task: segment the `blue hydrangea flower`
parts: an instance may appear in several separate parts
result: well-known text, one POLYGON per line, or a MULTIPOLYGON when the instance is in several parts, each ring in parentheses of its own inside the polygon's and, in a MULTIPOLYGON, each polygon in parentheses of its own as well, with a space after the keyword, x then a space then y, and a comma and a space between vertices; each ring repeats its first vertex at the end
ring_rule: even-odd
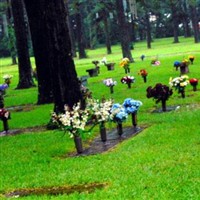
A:
POLYGON ((142 102, 137 100, 135 100, 131 98, 126 98, 124 101, 123 105, 125 109, 125 112, 129 113, 128 114, 137 112, 137 111, 142 104, 142 102))
POLYGON ((124 108, 118 103, 115 104, 114 103, 111 109, 111 120, 115 121, 113 122, 121 123, 127 119, 128 115, 124 108))
POLYGON ((181 63, 180 61, 175 61, 174 63, 174 67, 179 67, 181 63))

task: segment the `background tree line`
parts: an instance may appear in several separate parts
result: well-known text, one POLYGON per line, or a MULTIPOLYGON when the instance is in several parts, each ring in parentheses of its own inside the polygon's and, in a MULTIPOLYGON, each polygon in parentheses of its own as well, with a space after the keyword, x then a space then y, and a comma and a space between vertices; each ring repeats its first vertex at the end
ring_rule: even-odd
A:
MULTIPOLYGON (((148 38, 148 33, 150 33, 151 41, 155 38, 174 37, 174 42, 178 42, 178 36, 195 37, 195 42, 199 42, 199 27, 198 23, 200 20, 200 0, 165 0, 161 1, 155 0, 122 0, 123 7, 122 7, 127 25, 127 30, 129 33, 131 42, 134 42, 144 40, 148 38), (131 5, 136 8, 133 9, 131 5)), ((82 58, 86 57, 86 53, 84 52, 84 48, 89 48, 93 49, 99 46, 107 45, 107 54, 111 53, 111 45, 120 42, 118 21, 117 18, 117 9, 116 2, 121 2, 114 0, 105 1, 101 0, 95 0, 91 1, 87 0, 65 0, 65 4, 69 15, 68 22, 74 55, 75 57, 77 52, 79 52, 79 57, 82 58)), ((11 1, 9 0, 0 0, 0 37, 1 41, 0 52, 0 56, 8 56, 16 52, 16 48, 14 47, 15 39, 13 35, 13 16, 10 5, 11 1), (5 40, 9 38, 10 44, 5 40)), ((33 53, 31 47, 30 36, 29 38, 29 45, 31 56, 33 53)), ((27 20, 26 13, 25 15, 25 21, 27 20)))
POLYGON ((120 43, 122 48, 122 57, 127 57, 132 61, 131 49, 133 49, 136 41, 147 40, 147 48, 151 48, 153 38, 174 37, 173 43, 179 42, 179 36, 189 37, 194 36, 194 42, 198 44, 200 35, 199 31, 200 11, 200 0, 165 0, 161 1, 155 0, 92 0, 94 1, 86 0, 48 0, 37 0, 31 3, 27 0, 0 0, 0 56, 11 56, 13 65, 18 61, 19 73, 19 81, 17 89, 34 87, 32 76, 32 69, 30 59, 34 52, 38 77, 38 104, 55 102, 55 110, 62 111, 65 103, 72 105, 82 98, 76 73, 73 61, 73 57, 77 56, 81 59, 87 57, 85 50, 87 48, 95 49, 100 46, 106 46, 107 54, 112 54, 112 44, 120 43), (69 100, 69 96, 74 98, 69 100))

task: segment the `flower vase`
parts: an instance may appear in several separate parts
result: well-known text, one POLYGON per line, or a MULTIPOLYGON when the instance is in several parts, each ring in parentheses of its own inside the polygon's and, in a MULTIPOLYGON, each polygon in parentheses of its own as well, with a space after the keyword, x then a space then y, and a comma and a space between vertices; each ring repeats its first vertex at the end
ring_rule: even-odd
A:
POLYGON ((193 91, 197 91, 197 85, 193 85, 193 91))
POLYGON ((127 83, 129 90, 131 87, 131 83, 127 83))
POLYGON ((110 92, 111 94, 114 93, 114 86, 110 86, 110 92))
POLYGON ((3 120, 2 118, 4 130, 6 133, 9 129, 8 124, 8 119, 4 118, 3 120))
POLYGON ((166 110, 166 100, 162 100, 162 111, 165 112, 166 110))
POLYGON ((96 66, 97 73, 100 74, 100 67, 98 66, 96 66))
POLYGON ((101 140, 102 142, 106 142, 107 140, 107 136, 106 131, 105 122, 101 122, 100 125, 100 132, 101 140))
POLYGON ((144 83, 148 82, 147 81, 147 77, 145 76, 143 76, 144 83))
POLYGON ((193 64, 194 58, 190 58, 189 61, 190 59, 191 64, 193 64))
POLYGON ((80 136, 74 136, 74 141, 76 149, 78 154, 81 154, 83 151, 82 140, 80 136))
POLYGON ((133 112, 135 113, 132 113, 132 124, 134 127, 135 129, 137 125, 137 112, 133 112))
POLYGON ((109 71, 114 70, 114 67, 115 63, 108 63, 109 64, 106 64, 108 72, 109 71))
POLYGON ((128 73, 130 73, 130 68, 129 67, 125 67, 125 71, 126 75, 128 73))
POLYGON ((122 123, 118 123, 117 126, 117 132, 120 137, 122 136, 123 132, 123 130, 122 123))
POLYGON ((185 98, 185 91, 183 89, 182 91, 180 91, 182 99, 183 98, 185 98))

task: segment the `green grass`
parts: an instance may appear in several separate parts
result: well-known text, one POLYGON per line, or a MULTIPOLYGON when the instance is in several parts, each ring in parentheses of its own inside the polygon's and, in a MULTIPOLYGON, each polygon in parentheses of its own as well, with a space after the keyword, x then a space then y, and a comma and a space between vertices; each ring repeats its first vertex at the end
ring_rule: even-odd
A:
MULTIPOLYGON (((161 105, 146 97, 146 88, 160 82, 168 85, 169 78, 179 76, 179 71, 175 71, 172 63, 176 60, 181 60, 191 54, 195 56, 194 65, 189 66, 190 72, 189 77, 200 78, 200 44, 194 44, 193 38, 185 39, 180 37, 180 43, 173 45, 172 38, 156 40, 152 43, 152 49, 148 50, 145 42, 139 42, 135 44, 135 48, 132 52, 135 62, 131 64, 131 75, 137 78, 131 89, 120 83, 120 79, 125 75, 124 70, 118 64, 121 58, 121 47, 116 45, 112 47, 113 54, 107 56, 105 48, 87 51, 88 59, 75 59, 78 76, 86 75, 86 69, 93 68, 92 60, 101 60, 105 55, 108 61, 116 63, 114 71, 107 71, 106 67, 101 65, 99 77, 88 78, 88 87, 92 92, 94 98, 112 98, 117 102, 122 103, 125 98, 130 97, 142 101, 143 105, 138 112, 138 120, 139 126, 148 126, 139 135, 123 142, 111 151, 87 157, 62 158, 68 153, 74 150, 74 142, 60 131, 47 131, 29 132, 13 136, 0 137, 0 194, 19 188, 37 188, 41 187, 86 184, 96 182, 104 182, 109 184, 106 188, 97 190, 92 193, 74 193, 69 195, 49 196, 36 196, 22 197, 18 199, 85 199, 90 200, 103 199, 118 200, 131 199, 141 200, 158 199, 167 200, 172 199, 189 200, 198 200, 200 191, 199 148, 200 122, 200 89, 194 93, 190 84, 186 88, 186 98, 182 99, 176 90, 167 102, 167 106, 181 106, 176 110, 164 113, 151 113, 155 109, 159 109, 161 105), (114 87, 114 94, 109 94, 109 89, 102 84, 102 80, 110 76, 119 83, 114 87), (144 67, 148 72, 147 83, 144 83, 138 73, 144 67), (156 55, 161 62, 161 66, 156 67, 150 66, 150 61, 156 55), (145 61, 139 60, 142 54, 146 55, 145 61)), ((22 112, 11 110, 12 118, 9 122, 10 129, 17 129, 44 125, 49 121, 50 112, 53 108, 52 104, 36 106, 37 98, 37 88, 21 90, 15 90, 18 80, 17 66, 11 66, 8 57, 0 60, 0 76, 7 73, 14 75, 11 85, 6 94, 5 101, 6 107, 27 105, 26 109, 22 112)), ((84 138, 84 144, 98 134, 98 126, 92 135, 84 138)), ((130 117, 123 126, 131 126, 130 117)), ((107 124, 108 129, 114 128, 115 124, 107 124)), ((0 130, 3 130, 2 123, 0 123, 0 130)))

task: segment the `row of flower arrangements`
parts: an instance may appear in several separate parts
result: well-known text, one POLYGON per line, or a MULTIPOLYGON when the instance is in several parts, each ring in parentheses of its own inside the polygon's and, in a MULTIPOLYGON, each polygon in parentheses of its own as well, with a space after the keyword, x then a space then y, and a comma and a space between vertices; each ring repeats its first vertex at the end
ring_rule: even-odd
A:
MULTIPOLYGON (((187 60, 185 57, 182 62, 178 61, 175 61, 174 63, 174 67, 176 67, 176 68, 181 66, 181 62, 182 63, 188 66, 189 64, 189 60, 191 64, 193 64, 195 57, 193 55, 189 55, 187 60)), ((130 62, 129 58, 125 57, 124 59, 123 57, 119 64, 120 67, 124 68, 126 73, 130 73, 130 62)), ((158 66, 162 63, 157 59, 159 58, 154 58, 151 60, 151 64, 154 66, 158 66)), ((107 60, 105 56, 101 61, 101 64, 102 63, 106 64, 107 62, 107 60)), ((98 61, 92 61, 93 64, 98 65, 100 62, 98 61)), ((146 55, 141 55, 141 60, 144 60, 145 56, 146 55)))
POLYGON ((166 102, 168 99, 173 93, 172 89, 173 87, 181 94, 182 98, 185 98, 185 88, 189 83, 193 86, 193 90, 196 91, 196 87, 198 84, 198 79, 193 78, 191 79, 186 75, 182 75, 184 76, 173 78, 175 79, 171 78, 170 79, 169 83, 170 87, 162 84, 161 83, 157 83, 154 87, 149 86, 146 91, 147 93, 147 98, 149 98, 154 97, 152 98, 156 100, 156 103, 158 103, 161 101, 162 105, 162 109, 165 113, 166 109, 166 102))
MULTIPOLYGON (((129 76, 125 76, 121 78, 121 83, 129 85, 128 86, 128 88, 131 88, 131 84, 135 82, 135 77, 128 75, 129 76)), ((110 88, 111 93, 113 93, 113 88, 116 84, 117 86, 117 81, 116 81, 111 78, 106 78, 108 79, 103 80, 103 82, 107 87, 111 87, 110 88)), ((139 73, 137 74, 141 75, 144 80, 145 83, 147 79, 146 78, 148 74, 146 70, 145 69, 141 69, 139 73)))
POLYGON ((84 133, 90 133, 92 129, 95 126, 100 123, 110 121, 118 123, 116 124, 121 124, 127 119, 129 114, 137 112, 139 108, 142 104, 142 102, 140 101, 129 98, 125 99, 122 105, 118 103, 113 103, 113 100, 105 100, 101 101, 94 99, 91 98, 87 100, 86 108, 82 111, 80 103, 76 103, 71 110, 67 105, 65 108, 65 113, 63 114, 56 114, 54 111, 52 114, 52 121, 57 124, 60 128, 66 132, 72 137, 84 136, 84 133), (86 131, 86 127, 88 124, 92 124, 92 127, 87 130, 86 131))
MULTIPOLYGON (((178 90, 178 91, 180 94, 189 83, 193 86, 193 90, 196 91, 197 88, 196 87, 198 84, 198 79, 194 78, 188 79, 190 78, 186 75, 182 75, 182 76, 174 78, 170 78, 169 84, 171 88, 172 87, 173 87, 178 90)), ((133 83, 135 82, 135 78, 132 76, 126 76, 122 78, 121 79, 121 83, 126 84, 127 84, 129 88, 131 87, 131 83, 133 83)), ((105 79, 103 82, 107 87, 111 87, 110 88, 111 93, 113 93, 113 88, 117 83, 117 81, 115 81, 111 78, 107 78, 109 79, 105 79)), ((145 69, 142 70, 141 69, 139 74, 144 78, 144 82, 146 82, 146 77, 148 74, 145 69)))

